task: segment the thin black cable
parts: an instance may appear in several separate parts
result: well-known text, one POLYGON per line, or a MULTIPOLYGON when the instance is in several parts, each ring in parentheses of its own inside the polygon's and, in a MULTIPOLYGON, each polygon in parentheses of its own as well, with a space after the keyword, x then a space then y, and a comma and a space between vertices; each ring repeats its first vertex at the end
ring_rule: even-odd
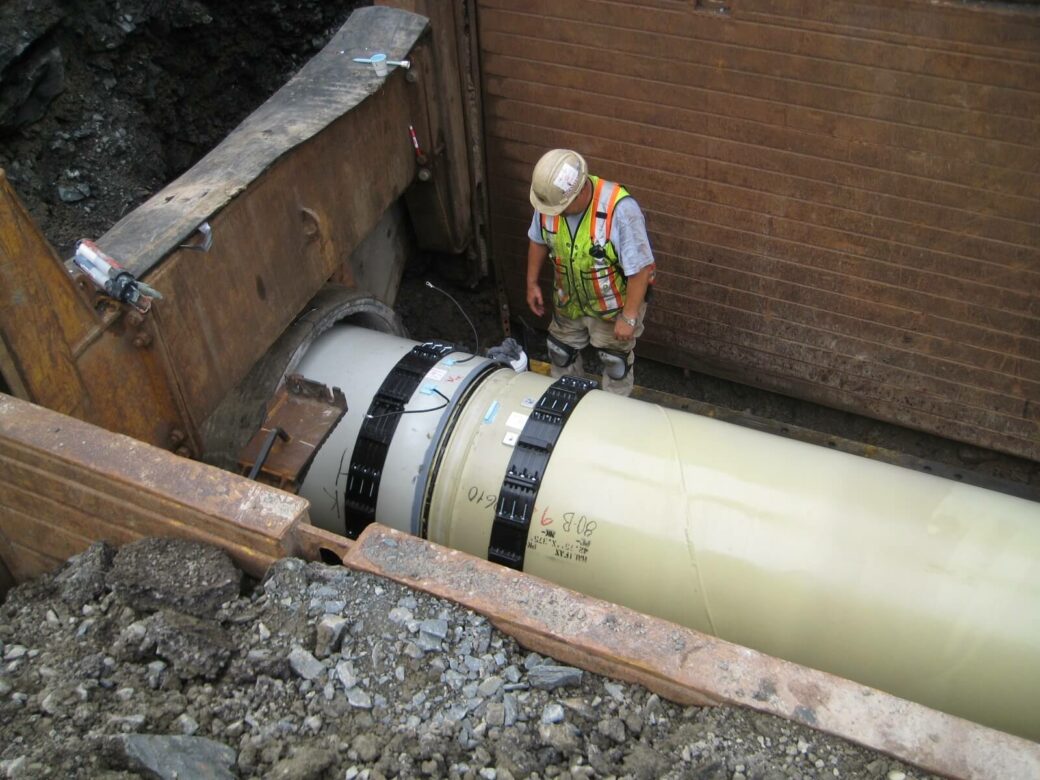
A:
POLYGON ((348 472, 343 471, 343 466, 348 449, 346 448, 342 451, 336 477, 334 484, 333 496, 337 519, 341 521, 346 522, 343 516, 341 507, 338 500, 338 487, 341 477, 347 476, 348 472))
POLYGON ((458 309, 473 331, 475 347, 473 354, 466 358, 461 360, 455 361, 456 364, 461 364, 473 359, 480 351, 479 339, 476 327, 471 319, 457 300, 446 291, 426 279, 425 284, 428 288, 433 289, 441 293, 450 299, 458 309))
POLYGON ((450 404, 450 399, 438 390, 432 387, 432 392, 444 399, 444 403, 440 406, 426 409, 404 410, 398 410, 385 413, 378 415, 374 415, 366 414, 366 419, 372 420, 400 414, 419 413, 423 413, 437 411, 445 408, 450 404))
POLYGON ((521 332, 521 347, 527 355, 532 355, 531 342, 529 337, 537 333, 536 329, 530 325, 523 315, 518 313, 516 316, 522 327, 521 332))

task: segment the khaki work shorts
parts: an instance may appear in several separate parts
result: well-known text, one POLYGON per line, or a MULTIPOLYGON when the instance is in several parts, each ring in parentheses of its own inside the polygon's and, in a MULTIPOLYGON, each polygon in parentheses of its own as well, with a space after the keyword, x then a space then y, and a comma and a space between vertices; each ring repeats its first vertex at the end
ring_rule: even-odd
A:
MULTIPOLYGON (((601 387, 606 391, 625 396, 630 395, 634 385, 633 352, 637 338, 642 335, 644 328, 643 322, 647 303, 642 303, 633 339, 628 341, 621 341, 614 337, 614 322, 588 316, 572 319, 565 317, 554 311, 548 333, 561 342, 579 351, 590 344, 595 348, 611 350, 625 355, 629 369, 624 378, 620 380, 612 379, 604 373, 601 379, 601 387)), ((581 375, 585 372, 581 352, 570 366, 562 367, 551 364, 551 376, 558 377, 569 375, 581 375)))

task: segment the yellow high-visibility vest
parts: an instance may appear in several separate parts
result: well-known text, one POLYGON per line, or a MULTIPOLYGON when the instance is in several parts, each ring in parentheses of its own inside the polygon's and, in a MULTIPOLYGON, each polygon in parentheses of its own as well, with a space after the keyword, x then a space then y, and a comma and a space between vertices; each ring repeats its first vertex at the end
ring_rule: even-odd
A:
POLYGON ((593 187, 593 195, 573 237, 566 216, 540 215, 541 232, 554 266, 554 292, 556 309, 561 315, 573 319, 588 315, 610 320, 624 307, 627 284, 624 273, 610 235, 615 208, 618 202, 630 194, 622 185, 589 175, 589 180, 593 187))

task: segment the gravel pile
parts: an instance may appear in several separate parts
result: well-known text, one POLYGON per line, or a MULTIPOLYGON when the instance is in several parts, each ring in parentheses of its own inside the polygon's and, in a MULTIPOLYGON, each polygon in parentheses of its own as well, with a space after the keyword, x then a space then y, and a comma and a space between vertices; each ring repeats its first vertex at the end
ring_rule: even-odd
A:
POLYGON ((523 650, 476 613, 377 577, 291 558, 274 563, 261 584, 246 579, 221 550, 191 542, 147 539, 116 550, 98 542, 58 572, 12 590, 0 614, 0 777, 393 778, 443 777, 462 778, 753 778, 914 777, 913 771, 889 759, 786 721, 738 709, 678 707, 639 687, 606 679, 523 650))

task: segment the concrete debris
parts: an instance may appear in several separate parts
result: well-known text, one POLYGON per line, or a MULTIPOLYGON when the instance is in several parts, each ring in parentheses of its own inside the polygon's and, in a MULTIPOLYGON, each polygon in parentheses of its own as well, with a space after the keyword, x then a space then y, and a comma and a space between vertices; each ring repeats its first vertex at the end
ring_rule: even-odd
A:
POLYGON ((421 635, 425 635, 439 640, 443 640, 447 637, 448 626, 447 621, 443 619, 434 619, 430 620, 425 620, 420 623, 419 628, 421 635))
POLYGON ((538 733, 542 742, 565 755, 570 755, 579 750, 581 745, 580 734, 576 726, 568 723, 555 723, 551 724, 543 724, 538 727, 538 733))
POLYGON ((547 724, 559 723, 564 719, 565 715, 563 708, 560 704, 555 702, 545 706, 541 718, 541 722, 547 724))
POLYGON ((86 183, 80 182, 69 185, 58 185, 57 189, 59 197, 64 203, 78 203, 91 195, 91 187, 86 183))
POLYGON ((331 750, 304 746, 299 749, 289 758, 284 759, 277 763, 265 777, 265 780, 315 780, 322 777, 324 773, 336 761, 336 753, 331 750))
POLYGON ((199 729, 199 724, 195 719, 186 713, 182 713, 174 722, 175 729, 185 736, 193 736, 199 729))
POLYGON ((597 725, 598 732, 604 736, 619 744, 624 742, 626 738, 626 732, 624 722, 619 718, 615 717, 601 720, 597 725))
POLYGON ((352 687, 347 692, 347 697, 350 704, 354 707, 362 709, 370 709, 372 706, 372 699, 370 695, 357 687, 352 687))

